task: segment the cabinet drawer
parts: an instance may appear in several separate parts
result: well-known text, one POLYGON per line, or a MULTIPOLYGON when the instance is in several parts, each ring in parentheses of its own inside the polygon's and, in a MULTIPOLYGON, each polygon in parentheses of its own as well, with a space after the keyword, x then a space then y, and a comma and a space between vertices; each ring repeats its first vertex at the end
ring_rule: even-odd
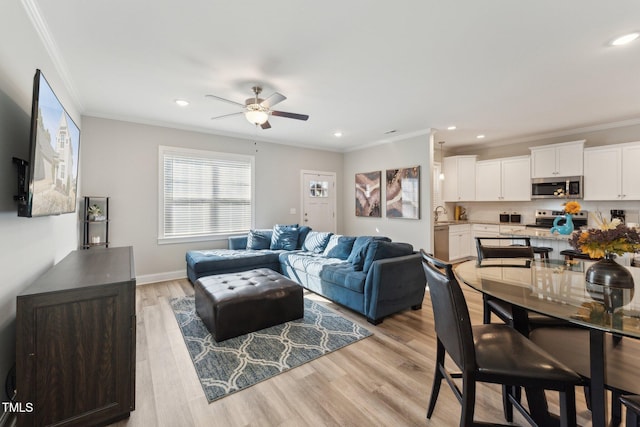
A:
POLYGON ((450 225, 449 228, 449 233, 458 233, 469 232, 470 230, 470 225, 468 224, 457 224, 455 225, 450 225))
POLYGON ((475 232, 481 232, 496 233, 496 234, 500 232, 500 227, 499 225, 489 224, 473 224, 471 229, 475 232))

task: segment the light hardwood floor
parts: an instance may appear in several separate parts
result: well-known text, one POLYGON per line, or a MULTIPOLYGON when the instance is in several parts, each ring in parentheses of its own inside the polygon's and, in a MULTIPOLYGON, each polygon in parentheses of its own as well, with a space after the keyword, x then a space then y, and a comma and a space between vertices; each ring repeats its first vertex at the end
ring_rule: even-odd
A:
MULTIPOLYGON (((421 311, 408 310, 390 317, 376 327, 367 323, 364 317, 309 293, 308 297, 324 301, 331 308, 372 331, 374 335, 316 360, 209 404, 205 397, 168 301, 174 297, 193 294, 193 286, 186 279, 138 286, 136 294, 137 330, 136 385, 136 409, 129 418, 113 425, 134 427, 166 426, 456 426, 460 415, 460 406, 447 385, 443 384, 433 417, 428 421, 425 416, 434 370, 435 344, 431 306, 428 291, 421 311)), ((480 384, 477 393, 475 420, 504 423, 499 386, 480 384)), ((481 298, 474 290, 464 289, 473 322, 481 323, 481 298)), ((578 419, 579 425, 590 425, 590 414, 586 408, 581 390, 577 390, 578 419)), ((549 392, 549 404, 552 411, 558 414, 557 397, 549 392)), ((517 413, 515 420, 517 425, 528 425, 517 413)))

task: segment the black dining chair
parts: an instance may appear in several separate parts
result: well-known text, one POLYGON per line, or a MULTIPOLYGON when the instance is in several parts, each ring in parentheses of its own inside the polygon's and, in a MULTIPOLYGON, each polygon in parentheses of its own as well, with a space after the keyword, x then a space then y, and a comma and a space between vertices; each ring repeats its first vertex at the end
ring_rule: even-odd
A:
POLYGON ((626 395, 620 397, 620 401, 624 404, 627 409, 626 414, 626 427, 640 427, 640 396, 630 396, 626 395))
MULTIPOLYGON (((625 401, 619 396, 625 394, 640 394, 640 361, 638 357, 640 353, 640 340, 629 338, 624 338, 606 333, 604 342, 606 381, 605 388, 611 391, 611 416, 610 425, 616 425, 620 422, 622 414, 621 403, 625 401)), ((570 327, 560 328, 556 327, 550 328, 537 328, 530 333, 530 339, 540 347, 568 366, 583 377, 588 387, 590 381, 589 331, 582 328, 570 327)), ((585 397, 588 407, 590 407, 589 389, 585 387, 585 397)), ((630 405, 633 405, 633 401, 640 402, 635 397, 626 397, 630 405)))
MULTIPOLYGON (((509 259, 511 260, 520 259, 524 262, 508 264, 510 266, 528 268, 534 257, 534 252, 528 237, 516 238, 509 238, 512 244, 508 246, 500 245, 508 239, 497 237, 476 237, 477 262, 479 266, 483 266, 483 260, 488 259, 509 259)), ((492 313, 499 317, 502 321, 513 326, 512 306, 508 303, 483 294, 483 323, 488 324, 491 322, 491 317, 492 313)))
POLYGON ((501 384, 506 397, 504 409, 506 421, 512 421, 512 406, 521 412, 526 419, 532 422, 531 416, 510 391, 515 387, 528 387, 539 390, 554 390, 560 393, 561 426, 572 426, 576 424, 575 387, 581 383, 580 376, 553 358, 511 327, 499 324, 485 324, 472 326, 465 298, 452 270, 452 265, 437 259, 421 250, 423 266, 427 280, 433 310, 437 347, 436 364, 431 396, 427 412, 427 418, 431 417, 434 411, 442 380, 445 379, 462 405, 460 426, 470 426, 475 424, 473 420, 477 382, 501 384), (444 365, 447 353, 461 372, 452 374, 444 365), (462 379, 462 390, 453 380, 462 379))

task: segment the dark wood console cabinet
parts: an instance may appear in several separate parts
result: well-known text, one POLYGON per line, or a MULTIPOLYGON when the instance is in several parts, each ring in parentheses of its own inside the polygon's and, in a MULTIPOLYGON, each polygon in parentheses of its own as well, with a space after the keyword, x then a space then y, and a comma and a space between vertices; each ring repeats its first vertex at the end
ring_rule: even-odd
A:
POLYGON ((135 345, 136 341, 135 294, 135 278, 132 247, 122 247, 87 251, 74 251, 50 269, 17 297, 16 334, 17 401, 25 408, 29 402, 34 410, 18 414, 18 426, 83 426, 104 425, 129 416, 134 407, 135 391, 135 345))

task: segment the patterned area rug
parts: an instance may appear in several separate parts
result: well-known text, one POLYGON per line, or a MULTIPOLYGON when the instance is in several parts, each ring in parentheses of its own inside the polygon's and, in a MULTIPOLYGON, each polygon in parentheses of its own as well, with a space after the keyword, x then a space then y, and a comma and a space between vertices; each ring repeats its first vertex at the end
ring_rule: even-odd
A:
POLYGON ((204 324, 195 312, 194 297, 171 299, 171 304, 207 399, 211 402, 227 395, 243 389, 369 336, 371 332, 323 306, 306 298, 304 299, 305 309, 304 318, 278 325, 252 333, 216 343, 204 324))

